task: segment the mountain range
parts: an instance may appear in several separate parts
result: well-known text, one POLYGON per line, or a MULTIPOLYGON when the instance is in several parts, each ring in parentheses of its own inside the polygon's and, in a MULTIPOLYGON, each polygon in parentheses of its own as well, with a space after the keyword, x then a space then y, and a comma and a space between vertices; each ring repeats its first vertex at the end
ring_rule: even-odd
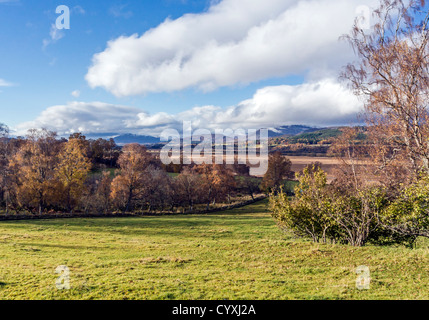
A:
MULTIPOLYGON (((160 143, 160 139, 156 137, 152 136, 145 135, 127 134, 122 134, 120 135, 112 133, 104 134, 102 138, 113 138, 117 145, 123 145, 133 143, 137 143, 145 145, 152 145, 160 143)), ((269 138, 281 136, 293 136, 305 133, 313 132, 322 129, 318 128, 300 125, 291 125, 289 126, 283 126, 273 129, 269 129, 269 138)), ((88 134, 87 137, 90 138, 95 138, 96 136, 92 134, 88 134)), ((98 134, 97 137, 101 137, 98 134)))

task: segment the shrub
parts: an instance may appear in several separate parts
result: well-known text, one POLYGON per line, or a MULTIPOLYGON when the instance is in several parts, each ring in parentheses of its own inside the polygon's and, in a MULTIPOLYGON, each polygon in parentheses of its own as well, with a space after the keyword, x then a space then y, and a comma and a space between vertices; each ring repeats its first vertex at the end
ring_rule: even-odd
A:
POLYGON ((353 246, 363 246, 369 241, 378 241, 382 234, 386 237, 390 236, 380 225, 377 218, 382 211, 386 206, 388 202, 386 194, 381 187, 373 186, 350 192, 344 190, 333 192, 331 198, 331 210, 327 212, 335 225, 336 223, 340 239, 345 242, 353 246))
POLYGON ((282 190, 276 194, 270 194, 270 208, 272 215, 281 227, 300 237, 309 237, 315 242, 328 242, 326 241, 345 243, 355 246, 362 246, 369 242, 382 243, 403 242, 404 238, 397 233, 381 224, 379 217, 383 215, 389 203, 386 191, 380 186, 366 186, 359 189, 334 187, 327 184, 326 174, 320 167, 309 166, 298 176, 299 182, 295 189, 295 198, 289 200, 286 193, 282 190))
POLYGON ((420 236, 425 237, 429 237, 429 176, 424 176, 419 180, 403 188, 397 197, 386 209, 383 213, 380 218, 382 224, 391 231, 415 241, 420 236))
POLYGON ((315 242, 325 242, 329 239, 334 242, 337 237, 336 227, 330 217, 329 213, 332 209, 326 186, 327 182, 326 173, 322 170, 308 167, 303 170, 302 174, 298 175, 299 182, 295 189, 296 196, 293 200, 289 200, 286 193, 282 189, 276 194, 272 193, 270 197, 270 208, 272 215, 278 222, 281 227, 290 231, 300 237, 310 237, 315 242))

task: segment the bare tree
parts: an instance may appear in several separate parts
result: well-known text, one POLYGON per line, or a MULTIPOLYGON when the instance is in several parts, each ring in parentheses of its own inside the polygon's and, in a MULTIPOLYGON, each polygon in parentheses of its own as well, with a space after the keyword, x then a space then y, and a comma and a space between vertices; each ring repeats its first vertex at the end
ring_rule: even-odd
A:
POLYGON ((364 98, 365 104, 365 119, 369 125, 368 133, 374 147, 372 153, 373 159, 377 164, 379 173, 399 166, 406 169, 408 176, 415 177, 422 171, 429 173, 429 116, 427 108, 429 99, 429 49, 428 45, 429 35, 428 25, 429 13, 425 7, 425 0, 412 0, 408 1, 398 0, 381 0, 379 8, 373 14, 375 22, 370 32, 366 32, 357 21, 350 35, 344 36, 351 44, 357 54, 359 61, 348 65, 342 74, 343 78, 349 81, 356 94, 364 98))

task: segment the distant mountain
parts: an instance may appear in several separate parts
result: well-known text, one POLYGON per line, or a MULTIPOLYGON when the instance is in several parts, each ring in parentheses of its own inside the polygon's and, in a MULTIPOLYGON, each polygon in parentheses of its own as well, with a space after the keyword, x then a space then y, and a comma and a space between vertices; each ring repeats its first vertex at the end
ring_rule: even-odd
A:
MULTIPOLYGON (((100 138, 108 140, 113 138, 117 145, 122 146, 126 144, 137 143, 144 145, 158 145, 162 146, 167 142, 160 142, 160 138, 152 136, 146 135, 140 135, 128 133, 123 134, 112 132, 100 133, 91 132, 82 134, 88 139, 92 139, 95 140, 100 138)), ((291 125, 289 126, 283 126, 273 129, 268 130, 268 134, 269 138, 274 138, 283 136, 288 137, 293 137, 305 133, 309 133, 317 131, 323 128, 316 128, 307 126, 299 125, 291 125)), ((65 134, 61 136, 68 139, 69 135, 65 134)), ((16 138, 16 136, 10 134, 10 138, 16 138)))
POLYGON ((295 136, 303 133, 307 133, 317 131, 321 129, 322 128, 316 128, 307 126, 299 125, 293 125, 289 126, 284 126, 277 128, 274 130, 269 130, 269 137, 288 136, 295 136))
POLYGON ((160 139, 152 136, 137 135, 131 134, 125 134, 114 137, 114 141, 119 145, 123 145, 133 143, 138 143, 144 145, 148 145, 160 143, 160 139))
MULTIPOLYGON (((160 143, 160 139, 156 137, 147 135, 125 134, 106 133, 104 134, 87 134, 86 136, 91 139, 102 138, 106 139, 113 138, 117 145, 123 145, 133 143, 138 143, 144 145, 154 145, 160 143)), ((304 133, 308 133, 320 130, 320 128, 316 128, 307 126, 299 125, 293 125, 289 126, 284 126, 277 128, 273 130, 269 130, 269 136, 270 138, 282 136, 295 136, 304 133)))
MULTIPOLYGON (((119 135, 118 133, 85 133, 84 136, 88 139, 93 139, 95 140, 100 138, 108 140, 111 138, 113 138, 119 135)), ((68 138, 68 136, 64 136, 67 138, 68 138)))

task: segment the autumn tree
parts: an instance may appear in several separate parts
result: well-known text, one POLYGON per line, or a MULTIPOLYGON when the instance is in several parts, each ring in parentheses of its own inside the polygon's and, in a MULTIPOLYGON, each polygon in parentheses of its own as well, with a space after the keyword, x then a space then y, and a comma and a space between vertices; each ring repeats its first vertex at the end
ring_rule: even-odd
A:
POLYGON ((100 138, 96 140, 89 140, 89 155, 92 160, 95 164, 100 164, 112 167, 116 166, 120 153, 120 149, 112 138, 107 140, 100 138))
POLYGON ((275 189, 281 186, 285 179, 291 179, 294 177, 294 173, 291 169, 292 164, 290 160, 282 155, 279 151, 278 151, 269 155, 268 169, 263 178, 262 184, 262 188, 265 190, 275 189))
POLYGON ((214 164, 212 170, 213 170, 212 175, 212 183, 215 187, 215 197, 217 201, 222 201, 226 197, 229 204, 231 201, 231 196, 237 185, 234 175, 233 171, 224 165, 222 164, 214 164))
POLYGON ((342 188, 347 188, 356 192, 363 188, 366 185, 373 184, 376 182, 374 176, 376 168, 375 167, 371 155, 370 149, 372 149, 371 141, 366 138, 366 130, 362 127, 348 127, 341 129, 342 134, 335 138, 329 150, 329 155, 337 158, 338 163, 332 171, 334 178, 333 184, 342 188))
POLYGON ((13 209, 17 209, 19 206, 17 199, 17 194, 19 182, 18 175, 19 171, 13 169, 11 162, 14 157, 17 153, 26 143, 25 139, 19 138, 7 138, 5 137, 0 139, 0 154, 1 162, 0 166, 1 174, 1 190, 0 190, 3 194, 2 198, 6 207, 6 213, 9 213, 9 208, 13 209))
POLYGON ((400 167, 406 170, 404 177, 417 178, 421 170, 429 174, 429 117, 427 108, 429 100, 429 31, 428 27, 429 13, 423 0, 412 0, 408 1, 398 0, 381 0, 379 8, 374 11, 371 31, 365 31, 357 20, 350 35, 345 36, 352 46, 358 57, 358 61, 347 66, 342 74, 357 95, 363 98, 365 110, 364 115, 368 125, 368 135, 373 144, 372 155, 373 161, 378 165, 378 172, 382 172, 392 167, 400 167))
POLYGON ((74 140, 80 144, 81 148, 85 155, 86 156, 87 156, 90 150, 90 144, 88 140, 87 141, 86 136, 79 132, 77 132, 72 134, 71 134, 68 139, 68 141, 73 140, 74 140))
POLYGON ((83 187, 82 194, 80 201, 80 208, 86 213, 90 212, 95 213, 108 213, 111 208, 111 187, 112 179, 110 171, 103 171, 101 176, 92 175, 87 178, 83 187))
POLYGON ((114 202, 122 207, 126 212, 133 208, 133 201, 137 198, 142 196, 143 189, 145 182, 145 169, 154 161, 151 155, 144 146, 137 144, 130 144, 124 146, 121 154, 118 160, 118 163, 120 167, 120 174, 113 179, 112 184, 112 189, 111 196, 114 202))
POLYGON ((177 203, 187 207, 188 205, 189 211, 193 211, 195 205, 200 203, 201 196, 200 195, 203 189, 202 187, 204 182, 200 175, 196 173, 188 167, 185 167, 179 175, 175 178, 174 183, 174 187, 177 193, 177 203))
POLYGON ((211 204, 215 199, 217 186, 214 182, 213 165, 204 163, 203 164, 197 165, 192 168, 193 172, 199 175, 201 179, 200 189, 199 191, 200 199, 206 203, 206 209, 208 210, 211 204))
POLYGON ((64 195, 68 212, 72 212, 73 208, 77 203, 82 193, 82 190, 84 183, 91 168, 91 164, 87 156, 87 145, 84 140, 79 137, 74 137, 62 146, 62 149, 58 157, 58 165, 56 171, 56 176, 62 184, 64 191, 64 195))
POLYGON ((98 207, 102 212, 107 213, 110 207, 110 202, 111 184, 112 180, 110 172, 106 171, 105 172, 104 171, 100 180, 98 180, 95 194, 98 205, 98 207))
POLYGON ((58 190, 55 179, 55 170, 58 160, 57 156, 61 147, 56 139, 56 133, 45 129, 39 130, 31 129, 24 144, 16 154, 12 158, 9 164, 9 168, 16 177, 15 182, 15 187, 19 204, 28 208, 37 208, 40 215, 43 212, 56 190, 58 190))
POLYGON ((228 169, 225 165, 221 164, 208 164, 204 163, 191 168, 195 173, 199 174, 202 179, 201 192, 201 197, 205 199, 206 207, 207 211, 210 207, 210 204, 215 202, 218 200, 220 201, 226 198, 230 201, 231 192, 232 192, 236 185, 236 184, 232 170, 228 169))
POLYGON ((172 191, 170 190, 171 186, 169 182, 170 178, 166 172, 162 170, 151 165, 145 171, 143 187, 141 196, 143 200, 143 205, 145 205, 150 212, 154 209, 159 209, 162 211, 167 206, 169 206, 169 200, 168 193, 172 191))
MULTIPOLYGON (((177 207, 181 206, 184 202, 181 193, 182 193, 179 186, 178 181, 178 176, 172 177, 169 176, 167 180, 164 183, 164 191, 163 196, 165 203, 165 204, 170 212, 175 212, 176 207, 177 207)), ((185 206, 187 205, 186 203, 185 206)))
POLYGON ((8 168, 10 155, 8 146, 9 144, 8 134, 9 130, 6 125, 0 123, 0 203, 5 204, 6 209, 6 213, 8 213, 9 203, 9 196, 8 187, 9 183, 8 179, 9 175, 9 171, 8 168))

